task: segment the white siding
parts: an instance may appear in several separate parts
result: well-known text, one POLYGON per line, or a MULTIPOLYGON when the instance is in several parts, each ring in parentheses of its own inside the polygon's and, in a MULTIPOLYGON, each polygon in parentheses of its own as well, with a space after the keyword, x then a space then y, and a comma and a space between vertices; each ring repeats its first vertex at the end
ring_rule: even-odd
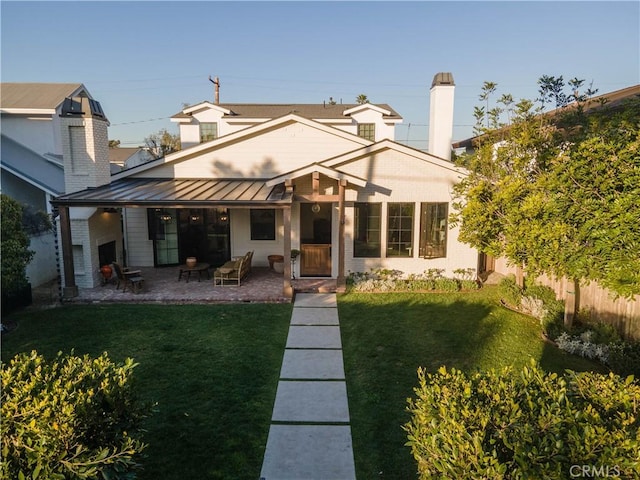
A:
POLYGON ((156 178, 160 177, 191 178, 237 178, 241 177, 268 178, 344 153, 362 146, 358 143, 303 124, 292 123, 251 138, 245 138, 240 142, 234 143, 192 158, 157 167, 135 175, 137 177, 156 178))
POLYGON ((55 234, 51 232, 30 236, 30 242, 29 249, 35 252, 33 259, 27 266, 26 271, 26 275, 34 288, 57 277, 57 265, 55 249, 55 234))
POLYGON ((283 240, 284 232, 282 210, 276 210, 276 240, 251 240, 250 227, 250 218, 249 209, 230 209, 231 231, 231 256, 239 256, 243 255, 249 251, 254 251, 252 266, 268 266, 268 261, 267 257, 270 255, 282 255, 284 251, 284 244, 283 240))
POLYGON ((147 210, 144 208, 129 208, 124 210, 124 223, 127 236, 127 241, 126 245, 127 253, 127 265, 132 266, 145 266, 154 267, 153 246, 153 241, 149 239, 147 217, 147 210))

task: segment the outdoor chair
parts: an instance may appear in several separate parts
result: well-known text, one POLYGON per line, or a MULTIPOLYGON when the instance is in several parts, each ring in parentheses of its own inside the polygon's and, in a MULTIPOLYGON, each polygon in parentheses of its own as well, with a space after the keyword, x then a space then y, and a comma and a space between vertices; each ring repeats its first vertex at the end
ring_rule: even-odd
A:
POLYGON ((123 294, 129 287, 133 293, 137 293, 141 290, 144 283, 144 279, 140 270, 131 270, 128 268, 122 268, 119 264, 114 262, 113 264, 113 271, 115 272, 117 281, 116 289, 119 289, 122 283, 123 294))
POLYGON ((248 276, 251 271, 253 252, 252 250, 241 257, 235 257, 214 271, 214 287, 218 285, 222 286, 233 285, 240 286, 242 281, 248 276))

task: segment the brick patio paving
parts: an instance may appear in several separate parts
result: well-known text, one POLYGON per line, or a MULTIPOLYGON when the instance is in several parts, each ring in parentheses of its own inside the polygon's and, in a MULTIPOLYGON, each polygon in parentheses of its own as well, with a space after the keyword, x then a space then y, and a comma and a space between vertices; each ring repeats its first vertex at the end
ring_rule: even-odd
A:
MULTIPOLYGON (((204 274, 199 282, 197 273, 187 282, 179 279, 179 267, 165 267, 161 268, 145 267, 131 267, 132 270, 141 270, 144 280, 144 285, 140 293, 133 293, 129 289, 123 293, 122 289, 116 290, 114 283, 92 288, 79 288, 79 296, 64 302, 67 303, 245 303, 288 303, 292 300, 283 295, 283 276, 266 267, 254 267, 248 277, 238 286, 213 286, 213 274, 209 280, 204 274)), ((335 279, 296 279, 291 281, 296 292, 335 292, 336 284, 335 279)), ((57 284, 50 284, 34 290, 34 304, 57 303, 57 284)))

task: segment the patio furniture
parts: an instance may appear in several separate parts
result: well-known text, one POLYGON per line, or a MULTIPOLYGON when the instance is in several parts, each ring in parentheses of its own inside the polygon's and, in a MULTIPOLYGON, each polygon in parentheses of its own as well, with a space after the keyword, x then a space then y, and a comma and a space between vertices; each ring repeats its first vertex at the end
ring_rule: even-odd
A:
POLYGON ((129 287, 133 293, 137 293, 141 290, 144 283, 144 279, 140 270, 131 270, 128 268, 122 268, 119 264, 114 262, 112 265, 117 278, 116 289, 119 289, 121 284, 123 285, 123 294, 127 289, 129 287))
POLYGON ((251 271, 253 252, 252 250, 241 257, 235 257, 214 271, 214 287, 218 285, 224 286, 233 285, 241 286, 241 281, 245 279, 251 271))
POLYGON ((184 274, 186 277, 186 282, 188 283, 192 272, 198 272, 198 279, 199 283, 203 272, 206 272, 208 280, 210 277, 210 271, 209 273, 210 264, 206 263, 197 263, 192 266, 187 264, 179 267, 179 276, 178 280, 180 281, 184 274))

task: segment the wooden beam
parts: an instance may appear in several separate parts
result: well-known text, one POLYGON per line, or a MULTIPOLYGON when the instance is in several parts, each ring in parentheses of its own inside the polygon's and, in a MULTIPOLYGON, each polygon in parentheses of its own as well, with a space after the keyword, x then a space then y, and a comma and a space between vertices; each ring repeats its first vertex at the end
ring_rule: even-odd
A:
POLYGON ((291 281, 291 205, 287 208, 283 209, 284 243, 284 268, 283 277, 284 275, 283 284, 283 295, 288 298, 293 298, 293 289, 291 281))
POLYGON ((312 189, 313 195, 319 195, 320 179, 320 175, 318 171, 314 171, 312 174, 312 189))
POLYGON ((346 288, 345 267, 345 191, 347 184, 347 180, 339 180, 339 195, 338 208, 339 212, 338 255, 338 265, 337 286, 337 290, 344 292, 346 288))
POLYGON ((64 275, 63 298, 72 298, 78 296, 78 289, 75 283, 75 277, 73 257, 73 253, 70 218, 69 213, 69 207, 65 206, 60 206, 59 209, 61 233, 62 250, 63 260, 64 275))
POLYGON ((337 195, 313 195, 297 194, 293 196, 295 201, 301 201, 322 202, 339 202, 341 196, 337 195))

